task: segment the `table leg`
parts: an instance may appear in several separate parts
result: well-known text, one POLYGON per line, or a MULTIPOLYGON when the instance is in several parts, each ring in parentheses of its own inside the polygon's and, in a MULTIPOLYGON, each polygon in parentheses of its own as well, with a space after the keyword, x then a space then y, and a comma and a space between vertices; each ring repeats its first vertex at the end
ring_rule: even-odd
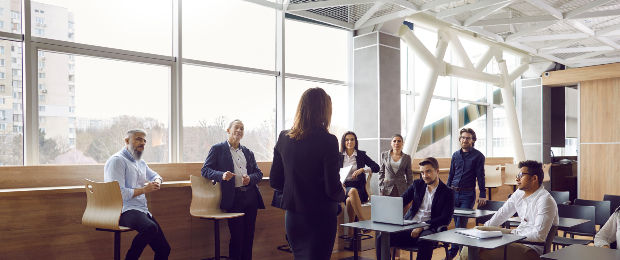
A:
MULTIPOLYGON (((390 233, 386 232, 381 232, 381 260, 390 260, 390 233)), ((377 230, 376 235, 377 237, 379 233, 379 232, 377 230)))
POLYGON ((357 239, 358 235, 358 230, 359 229, 355 228, 353 230, 353 237, 351 241, 349 242, 353 243, 352 248, 354 252, 354 260, 358 260, 358 247, 357 249, 358 243, 357 239))
POLYGON ((478 260, 479 258, 479 248, 469 247, 468 250, 468 260, 478 260))

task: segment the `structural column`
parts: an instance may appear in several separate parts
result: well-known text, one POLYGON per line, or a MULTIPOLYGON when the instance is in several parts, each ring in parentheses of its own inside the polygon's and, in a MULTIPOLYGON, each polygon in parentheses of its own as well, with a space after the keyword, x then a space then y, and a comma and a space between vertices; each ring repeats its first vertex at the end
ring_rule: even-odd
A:
MULTIPOLYGON (((353 37, 353 49, 354 63, 353 70, 354 92, 353 96, 354 104, 354 130, 358 137, 360 150, 365 150, 372 159, 379 163, 380 152, 390 149, 391 136, 401 131, 400 77, 400 37, 377 31, 353 37)), ((378 194, 377 175, 375 174, 371 183, 373 194, 378 194)))

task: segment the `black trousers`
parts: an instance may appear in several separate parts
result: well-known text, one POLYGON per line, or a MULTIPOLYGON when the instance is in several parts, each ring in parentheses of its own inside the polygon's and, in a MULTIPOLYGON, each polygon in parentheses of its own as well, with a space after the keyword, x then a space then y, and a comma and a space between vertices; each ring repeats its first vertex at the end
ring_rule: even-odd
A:
POLYGON ((258 197, 254 188, 251 188, 245 191, 235 191, 235 198, 232 207, 225 212, 230 213, 244 213, 244 216, 228 219, 228 225, 231 236, 229 244, 229 256, 234 259, 239 260, 252 260, 252 251, 258 207, 258 197))
MULTIPOLYGON (((418 246, 417 260, 431 260, 433 252, 435 246, 435 242, 424 240, 419 240, 418 238, 424 236, 435 233, 435 232, 429 229, 430 230, 425 230, 420 233, 419 237, 415 238, 411 237, 411 231, 408 231, 390 234, 390 247, 407 247, 418 246)), ((376 259, 381 259, 381 240, 382 234, 379 234, 376 238, 376 259)))
POLYGON ((288 238, 295 260, 330 260, 335 240, 337 229, 337 216, 333 213, 309 214, 300 213, 287 210, 285 217, 285 225, 288 238))
POLYGON ((138 233, 133 240, 132 244, 126 255, 126 260, 137 260, 140 256, 147 245, 149 245, 155 253, 154 260, 167 260, 170 253, 171 249, 165 237, 163 232, 154 217, 147 215, 147 214, 137 210, 130 210, 121 214, 119 222, 119 225, 135 229, 138 233))

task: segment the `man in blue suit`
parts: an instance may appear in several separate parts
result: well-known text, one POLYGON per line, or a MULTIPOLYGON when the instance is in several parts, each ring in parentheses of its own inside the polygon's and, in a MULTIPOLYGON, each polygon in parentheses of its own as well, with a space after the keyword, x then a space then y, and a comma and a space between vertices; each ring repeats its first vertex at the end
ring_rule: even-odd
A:
POLYGON ((236 118, 229 125, 227 130, 228 140, 212 146, 201 171, 203 177, 220 182, 221 186, 222 198, 220 208, 229 213, 244 213, 244 216, 228 219, 228 224, 231 235, 229 250, 230 258, 238 260, 251 260, 256 218, 258 209, 266 209, 257 185, 262 179, 263 174, 258 167, 253 153, 246 146, 239 145, 244 133, 244 124, 236 118))

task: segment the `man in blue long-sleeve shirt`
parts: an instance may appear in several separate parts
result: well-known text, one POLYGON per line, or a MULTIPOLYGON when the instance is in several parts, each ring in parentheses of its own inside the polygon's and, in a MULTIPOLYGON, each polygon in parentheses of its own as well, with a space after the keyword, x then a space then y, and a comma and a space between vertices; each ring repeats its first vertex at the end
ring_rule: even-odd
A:
MULTIPOLYGON (((448 179, 446 184, 455 191, 455 208, 468 208, 473 209, 476 201, 476 178, 477 180, 480 193, 477 201, 479 206, 484 206, 486 202, 485 175, 484 170, 485 157, 481 152, 474 148, 475 141, 477 140, 474 130, 470 128, 464 128, 460 130, 459 139, 461 149, 453 153, 451 160, 451 165, 448 179)), ((455 257, 458 252, 458 246, 453 244, 446 259, 451 259, 455 257)), ((454 217, 455 227, 461 227, 458 217, 454 217)))
POLYGON ((126 132, 126 146, 107 160, 104 169, 104 182, 118 181, 123 201, 123 209, 119 221, 119 225, 131 228, 139 232, 134 239, 131 246, 126 255, 126 260, 138 260, 147 244, 151 247, 155 253, 154 260, 164 260, 168 259, 171 249, 159 225, 148 209, 147 204, 147 200, 145 194, 159 190, 162 179, 157 173, 151 170, 142 158, 146 142, 146 131, 139 129, 133 129, 126 132))

